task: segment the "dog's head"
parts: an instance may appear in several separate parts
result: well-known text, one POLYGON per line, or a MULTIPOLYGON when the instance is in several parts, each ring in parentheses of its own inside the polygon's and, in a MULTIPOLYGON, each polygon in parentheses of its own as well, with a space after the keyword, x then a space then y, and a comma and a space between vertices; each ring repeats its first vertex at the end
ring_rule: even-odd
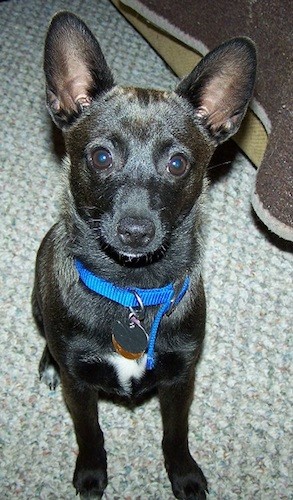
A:
POLYGON ((255 48, 250 40, 243 38, 234 39, 225 43, 207 55, 189 75, 181 81, 174 92, 119 87, 114 84, 114 80, 97 41, 82 21, 70 13, 60 13, 53 18, 46 40, 44 65, 47 85, 47 105, 54 122, 63 130, 69 160, 70 210, 76 241, 82 236, 82 246, 92 253, 95 246, 109 257, 124 264, 141 265, 161 259, 172 245, 177 242, 177 252, 184 252, 184 240, 192 238, 199 220, 199 199, 203 189, 205 171, 216 146, 237 132, 247 108, 254 85, 256 61, 255 48))

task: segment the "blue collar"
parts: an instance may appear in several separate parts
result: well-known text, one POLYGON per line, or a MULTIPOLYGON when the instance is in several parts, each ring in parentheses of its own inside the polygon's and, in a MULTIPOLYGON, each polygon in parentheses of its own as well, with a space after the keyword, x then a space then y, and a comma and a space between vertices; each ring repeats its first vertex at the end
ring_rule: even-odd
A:
POLYGON ((190 278, 186 276, 181 287, 177 292, 178 287, 177 282, 173 284, 169 284, 162 288, 144 289, 135 287, 122 288, 112 283, 97 276, 87 269, 80 260, 76 259, 75 264, 81 280, 86 287, 98 294, 123 306, 131 309, 138 308, 143 308, 149 306, 161 306, 156 315, 153 322, 149 337, 147 356, 147 369, 152 369, 155 363, 154 356, 154 350, 156 337, 160 322, 164 315, 168 315, 172 313, 174 309, 182 299, 189 288, 190 278))

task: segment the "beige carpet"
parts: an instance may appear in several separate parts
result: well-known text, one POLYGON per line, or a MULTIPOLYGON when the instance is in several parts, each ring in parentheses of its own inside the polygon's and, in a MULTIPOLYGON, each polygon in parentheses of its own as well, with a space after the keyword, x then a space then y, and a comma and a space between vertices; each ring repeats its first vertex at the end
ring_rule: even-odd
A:
MULTIPOLYGON (((0 3, 0 36, 1 136, 0 140, 1 174, 1 284, 0 401, 0 499, 74 500, 76 494, 71 483, 77 448, 71 422, 63 405, 60 388, 54 394, 38 382, 37 367, 44 343, 38 336, 31 317, 30 302, 35 254, 42 237, 58 216, 58 186, 60 178, 59 157, 54 153, 50 120, 45 110, 42 56, 45 31, 52 14, 61 9, 69 9, 83 17, 101 41, 107 58, 119 81, 170 88, 177 80, 144 41, 133 30, 107 0, 76 0, 70 1, 13 0, 0 3)), ((208 302, 208 323, 204 356, 198 368, 196 394, 190 421, 190 437, 191 449, 209 480, 211 500, 266 500, 289 499, 293 497, 291 461, 292 455, 292 378, 290 344, 292 333, 292 247, 272 239, 255 222, 250 210, 250 193, 256 172, 244 157, 239 156, 231 168, 214 170, 207 207, 205 277, 208 302)), ((172 498, 170 485, 164 470, 160 446, 161 426, 157 400, 153 400, 132 411, 103 401, 100 413, 108 450, 109 484, 104 497, 109 500, 168 500, 172 498)))

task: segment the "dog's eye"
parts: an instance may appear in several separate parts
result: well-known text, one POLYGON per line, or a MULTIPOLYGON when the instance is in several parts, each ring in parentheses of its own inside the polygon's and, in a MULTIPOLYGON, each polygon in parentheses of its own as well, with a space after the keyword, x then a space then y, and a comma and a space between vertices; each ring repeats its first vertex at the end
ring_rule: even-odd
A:
POLYGON ((112 156, 110 152, 110 151, 105 148, 96 148, 92 153, 92 160, 93 164, 97 169, 102 170, 109 168, 112 164, 112 156))
POLYGON ((177 154, 173 156, 172 156, 167 165, 167 169, 169 173, 175 176, 181 176, 185 174, 187 172, 189 163, 187 159, 181 154, 177 154))

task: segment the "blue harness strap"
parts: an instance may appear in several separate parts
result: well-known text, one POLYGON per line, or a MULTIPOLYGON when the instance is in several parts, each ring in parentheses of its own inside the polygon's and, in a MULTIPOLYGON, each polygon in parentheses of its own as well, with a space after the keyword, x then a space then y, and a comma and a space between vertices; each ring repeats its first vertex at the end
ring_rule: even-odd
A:
POLYGON ((76 266, 81 280, 89 289, 125 307, 139 307, 139 304, 133 292, 134 291, 138 294, 141 299, 144 306, 156 306, 171 300, 174 293, 174 289, 172 283, 162 288, 146 289, 141 289, 136 287, 130 288, 121 288, 114 284, 95 275, 84 266, 82 262, 76 259, 76 266))
POLYGON ((75 264, 81 280, 87 288, 94 292, 127 308, 135 308, 141 305, 137 299, 137 294, 144 306, 161 306, 158 311, 154 319, 149 336, 149 340, 147 354, 147 362, 146 367, 149 371, 155 367, 155 344, 158 330, 163 316, 172 310, 181 301, 188 289, 190 282, 190 278, 186 277, 182 287, 177 296, 173 284, 169 284, 162 288, 144 289, 135 287, 131 288, 122 288, 112 283, 97 276, 87 269, 80 260, 76 259, 75 264))

